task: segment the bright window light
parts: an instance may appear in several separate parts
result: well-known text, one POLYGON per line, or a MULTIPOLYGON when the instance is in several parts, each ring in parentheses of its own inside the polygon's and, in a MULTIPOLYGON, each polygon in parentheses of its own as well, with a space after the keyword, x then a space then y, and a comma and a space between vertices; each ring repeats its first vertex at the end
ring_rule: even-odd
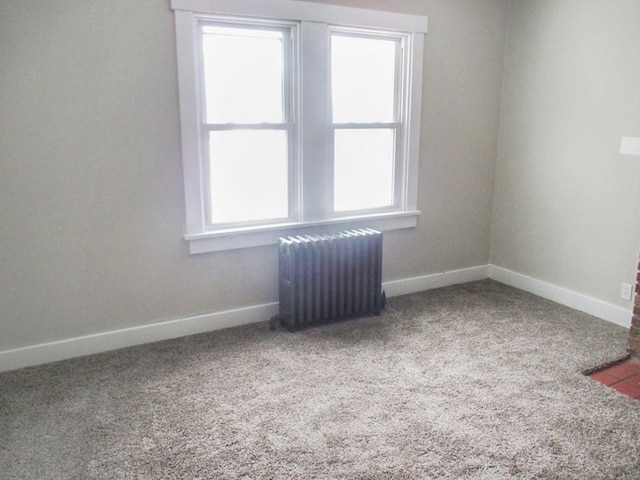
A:
POLYGON ((284 69, 283 32, 275 30, 261 30, 253 28, 240 28, 213 26, 204 26, 203 31, 203 56, 206 121, 210 123, 242 123, 283 122, 283 75, 284 69))
POLYGON ((284 42, 286 30, 275 28, 263 28, 253 25, 226 25, 204 24, 202 28, 202 43, 204 102, 205 121, 209 129, 208 182, 209 200, 208 204, 209 222, 216 225, 254 223, 288 218, 289 213, 289 174, 288 129, 282 125, 285 120, 285 51, 284 42))
POLYGON ((394 176, 393 172, 394 158, 394 131, 390 129, 348 129, 350 130, 335 130, 334 151, 334 207, 336 211, 346 211, 377 208, 393 205, 393 190, 394 176))
POLYGON ((331 38, 331 56, 333 121, 337 123, 358 122, 391 122, 395 120, 396 47, 398 41, 376 38, 360 37, 338 34, 333 34, 331 38))
POLYGON ((396 125, 395 120, 397 64, 398 38, 374 37, 366 33, 334 32, 331 37, 331 88, 334 136, 334 211, 338 212, 379 209, 393 206, 395 202, 394 195, 396 136, 396 125))
POLYGON ((284 218, 288 216, 287 151, 286 132, 279 130, 231 130, 210 132, 210 167, 211 203, 210 207, 212 223, 229 223, 284 218))

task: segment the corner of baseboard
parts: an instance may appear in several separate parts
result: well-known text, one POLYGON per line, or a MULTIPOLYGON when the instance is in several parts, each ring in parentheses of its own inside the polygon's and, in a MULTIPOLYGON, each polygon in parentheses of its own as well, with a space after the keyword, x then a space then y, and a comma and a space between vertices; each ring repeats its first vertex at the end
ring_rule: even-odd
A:
MULTIPOLYGON (((207 314, 147 325, 40 344, 10 350, 0 351, 0 372, 31 366, 143 344, 258 322, 266 321, 278 312, 278 303, 266 304, 207 314)), ((491 264, 442 272, 382 283, 388 297, 391 297, 489 278, 584 312, 618 325, 628 328, 631 317, 631 312, 615 305, 491 264)))
POLYGON ((604 320, 626 328, 629 327, 632 315, 631 311, 604 301, 519 273, 493 264, 488 264, 488 277, 494 280, 519 289, 589 314, 604 320))

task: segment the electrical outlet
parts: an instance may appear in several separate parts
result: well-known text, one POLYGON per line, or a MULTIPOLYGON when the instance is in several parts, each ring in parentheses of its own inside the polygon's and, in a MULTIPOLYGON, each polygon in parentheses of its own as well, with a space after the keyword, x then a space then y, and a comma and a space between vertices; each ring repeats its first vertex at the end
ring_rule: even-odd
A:
POLYGON ((632 284, 622 283, 621 290, 621 298, 625 300, 630 301, 632 298, 632 284))
POLYGON ((640 137, 622 137, 620 147, 620 154, 631 155, 640 155, 640 137))

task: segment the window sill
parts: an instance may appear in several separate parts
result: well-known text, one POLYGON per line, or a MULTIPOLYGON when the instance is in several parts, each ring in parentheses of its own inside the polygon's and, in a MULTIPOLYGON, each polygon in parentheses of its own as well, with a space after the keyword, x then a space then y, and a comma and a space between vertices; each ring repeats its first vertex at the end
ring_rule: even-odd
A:
POLYGON ((194 234, 187 234, 183 237, 189 242, 190 254, 196 254, 277 244, 280 237, 290 235, 296 235, 314 233, 325 233, 354 228, 371 228, 381 231, 395 230, 415 227, 421 211, 410 211, 406 212, 369 215, 365 216, 349 217, 312 222, 302 222, 290 224, 272 225, 263 227, 241 228, 194 234))

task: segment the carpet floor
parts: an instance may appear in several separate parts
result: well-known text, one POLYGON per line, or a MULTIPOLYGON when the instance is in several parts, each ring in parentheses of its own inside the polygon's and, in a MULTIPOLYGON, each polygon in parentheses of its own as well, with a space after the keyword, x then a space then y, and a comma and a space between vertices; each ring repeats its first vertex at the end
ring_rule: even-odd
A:
POLYGON ((382 315, 315 327, 295 333, 269 331, 266 323, 214 332, 0 374, 0 479, 533 479, 640 479, 640 403, 582 374, 626 356, 626 329, 489 280, 389 299, 382 315))

